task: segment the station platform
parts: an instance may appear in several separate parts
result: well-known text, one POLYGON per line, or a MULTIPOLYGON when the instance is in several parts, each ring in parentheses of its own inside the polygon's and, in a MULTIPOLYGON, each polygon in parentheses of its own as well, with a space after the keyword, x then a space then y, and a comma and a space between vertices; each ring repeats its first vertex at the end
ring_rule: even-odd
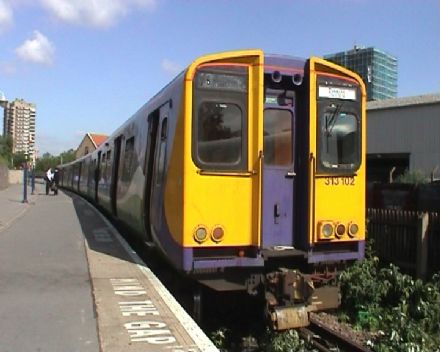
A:
POLYGON ((58 196, 44 194, 44 185, 38 184, 32 196, 28 187, 28 203, 23 203, 23 185, 13 185, 0 192, 0 351, 100 351, 105 352, 128 351, 161 351, 178 352, 219 351, 209 339, 108 221, 92 206, 86 201, 74 194, 60 191, 58 196))

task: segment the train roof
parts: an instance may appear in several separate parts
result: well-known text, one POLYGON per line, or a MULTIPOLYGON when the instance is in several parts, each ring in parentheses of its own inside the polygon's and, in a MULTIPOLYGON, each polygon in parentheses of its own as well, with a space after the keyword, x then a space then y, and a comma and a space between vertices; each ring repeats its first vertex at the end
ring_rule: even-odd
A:
POLYGON ((283 66, 294 67, 300 69, 304 69, 304 68, 306 61, 305 59, 293 56, 288 55, 272 54, 265 54, 264 59, 264 65, 267 66, 283 66))

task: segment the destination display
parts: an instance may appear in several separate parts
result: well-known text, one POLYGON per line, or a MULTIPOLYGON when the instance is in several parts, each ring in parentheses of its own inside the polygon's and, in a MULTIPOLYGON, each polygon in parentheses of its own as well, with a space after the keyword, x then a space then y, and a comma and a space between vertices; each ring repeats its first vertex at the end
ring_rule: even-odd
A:
POLYGON ((319 86, 318 92, 318 96, 321 98, 329 98, 347 100, 356 100, 356 90, 353 88, 334 87, 328 86, 319 86))

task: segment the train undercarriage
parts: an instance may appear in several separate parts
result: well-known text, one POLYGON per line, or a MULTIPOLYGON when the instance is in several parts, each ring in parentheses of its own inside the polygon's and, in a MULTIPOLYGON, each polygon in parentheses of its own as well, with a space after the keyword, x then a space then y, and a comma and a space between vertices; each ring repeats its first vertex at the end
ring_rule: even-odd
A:
POLYGON ((339 308, 340 302, 340 294, 338 285, 336 283, 336 272, 332 272, 309 274, 304 274, 299 271, 285 268, 280 268, 279 270, 263 275, 255 275, 248 281, 247 286, 248 293, 252 295, 257 294, 263 290, 266 304, 265 309, 265 315, 270 325, 273 330, 284 330, 294 328, 304 327, 309 325, 309 313, 317 311, 339 308))
MULTIPOLYGON (((255 270, 248 271, 244 269, 239 275, 235 269, 233 275, 228 275, 228 270, 223 268, 215 273, 212 271, 204 273, 199 272, 197 280, 201 284, 217 291, 245 290, 248 295, 259 298, 264 304, 264 314, 269 326, 276 331, 309 326, 309 313, 319 311, 335 309, 340 306, 340 291, 337 281, 338 264, 334 263, 321 264, 317 266, 307 266, 302 260, 302 265, 279 265, 289 261, 282 257, 283 260, 267 261, 266 272, 255 270)), ((200 315, 201 296, 199 291, 194 294, 195 312, 200 315)))

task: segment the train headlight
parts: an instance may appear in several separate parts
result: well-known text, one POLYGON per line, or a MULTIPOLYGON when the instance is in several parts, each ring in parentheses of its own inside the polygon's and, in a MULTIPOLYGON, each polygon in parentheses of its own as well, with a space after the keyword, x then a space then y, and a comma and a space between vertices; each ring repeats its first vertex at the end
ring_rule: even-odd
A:
POLYGON ((319 238, 322 239, 329 239, 333 237, 334 235, 334 227, 332 223, 330 222, 320 222, 319 227, 319 238))
POLYGON ((346 233, 346 226, 344 224, 340 223, 336 225, 335 233, 336 237, 340 238, 341 237, 346 233))
POLYGON ((224 236, 224 230, 221 226, 217 225, 213 228, 213 229, 211 233, 211 239, 215 242, 219 242, 223 240, 224 236))
POLYGON ((358 234, 359 230, 359 226, 355 223, 350 223, 349 225, 349 229, 348 233, 350 237, 354 237, 358 234))
POLYGON ((207 238, 208 233, 207 229, 203 225, 199 225, 195 230, 193 234, 195 241, 199 242, 200 243, 204 242, 207 238))

